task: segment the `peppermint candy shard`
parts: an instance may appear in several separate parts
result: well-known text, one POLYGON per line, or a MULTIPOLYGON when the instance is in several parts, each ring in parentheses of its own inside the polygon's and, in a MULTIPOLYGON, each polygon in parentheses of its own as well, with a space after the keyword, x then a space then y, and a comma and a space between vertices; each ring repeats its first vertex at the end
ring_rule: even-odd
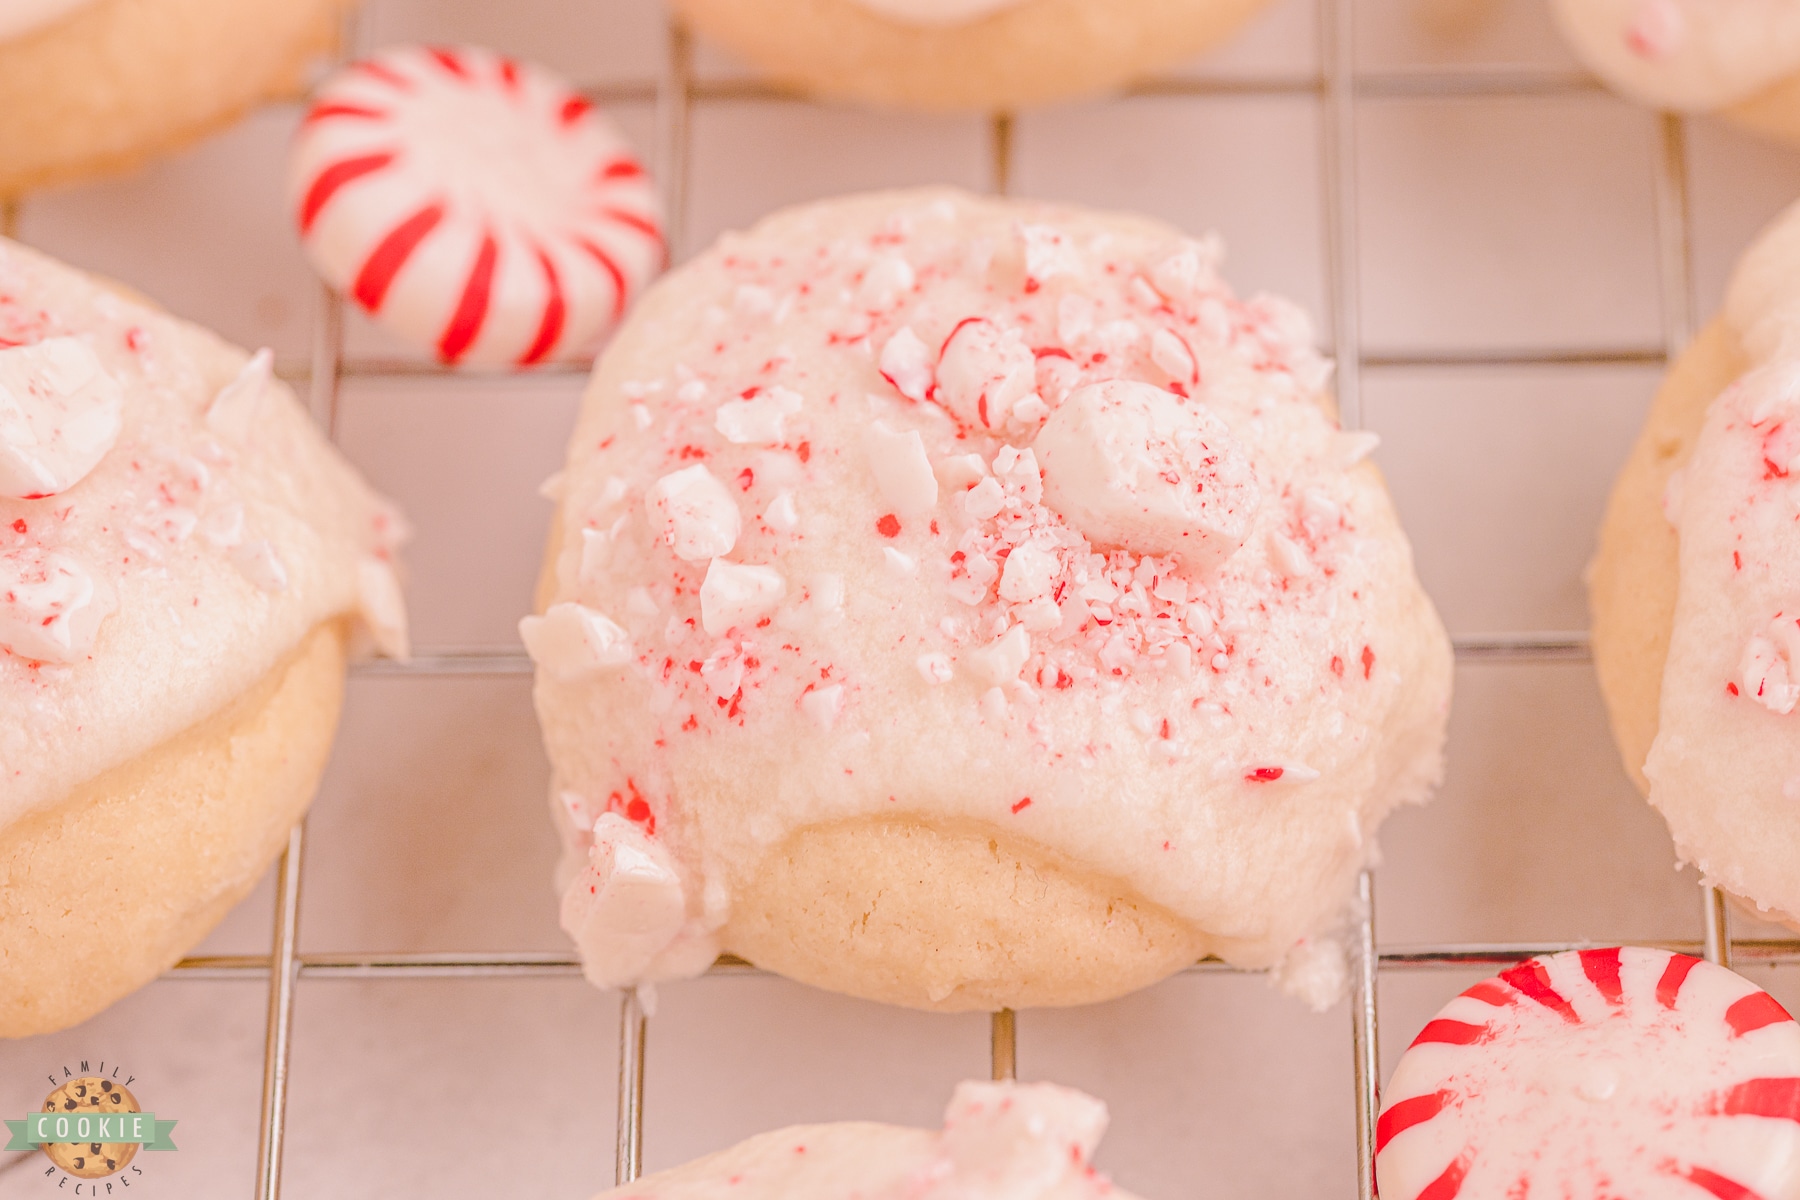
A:
POLYGON ((387 329, 450 364, 521 367, 589 358, 667 258, 653 184, 618 128, 567 83, 547 70, 479 48, 412 47, 389 50, 337 72, 318 90, 291 152, 289 190, 296 224, 310 260, 325 281, 387 329))
POLYGON ((1386 1091, 1375 1137, 1377 1183, 1384 1200, 1492 1200, 1515 1196, 1614 1195, 1699 1199, 1776 1200, 1800 1193, 1800 1027, 1773 997, 1724 967, 1663 950, 1626 947, 1575 951, 1525 961, 1464 991, 1427 1023, 1403 1056, 1386 1091))

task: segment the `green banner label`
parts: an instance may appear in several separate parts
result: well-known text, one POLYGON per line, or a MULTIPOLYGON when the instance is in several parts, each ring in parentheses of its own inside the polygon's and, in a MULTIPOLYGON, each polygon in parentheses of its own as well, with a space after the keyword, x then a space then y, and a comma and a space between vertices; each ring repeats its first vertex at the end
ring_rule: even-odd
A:
POLYGON ((30 1150, 43 1143, 140 1143, 146 1151, 172 1151, 178 1149, 168 1136, 178 1121, 174 1120, 159 1121, 149 1112, 82 1113, 35 1112, 20 1120, 4 1120, 11 1136, 4 1148, 10 1151, 30 1150))

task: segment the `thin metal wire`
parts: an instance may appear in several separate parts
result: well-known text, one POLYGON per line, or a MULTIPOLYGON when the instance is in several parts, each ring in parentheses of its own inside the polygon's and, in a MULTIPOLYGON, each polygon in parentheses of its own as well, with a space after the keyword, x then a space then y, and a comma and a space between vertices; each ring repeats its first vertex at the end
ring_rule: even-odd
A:
POLYGON ((304 821, 293 826, 277 872, 274 935, 267 973, 269 993, 265 1043, 264 1075, 255 1195, 258 1200, 278 1200, 280 1193, 294 994, 297 981, 296 952, 304 844, 304 821))
POLYGON ((685 250, 691 147, 691 113, 694 94, 692 36, 678 19, 668 21, 664 65, 655 90, 657 126, 657 177, 662 191, 665 242, 671 263, 681 261, 685 250))
MULTIPOLYGON (((1654 189, 1662 315, 1666 356, 1671 363, 1682 353, 1696 329, 1692 255, 1692 214, 1688 183, 1688 163, 1685 119, 1675 112, 1659 113, 1657 153, 1654 164, 1654 189)), ((1701 883, 1701 909, 1704 955, 1709 960, 1729 968, 1732 958, 1728 906, 1717 888, 1701 883)))
POLYGON ((1366 869, 1359 874, 1357 901, 1359 914, 1351 950, 1352 989, 1351 1006, 1359 1196, 1366 1200, 1374 1195, 1375 1123, 1379 1112, 1380 1076, 1378 992, 1379 971, 1382 961, 1376 950, 1374 933, 1375 905, 1373 873, 1366 869))
POLYGON ((642 1171, 644 1089, 647 1018, 637 989, 625 989, 621 999, 619 1062, 619 1084, 616 1147, 615 1186, 635 1181, 642 1171))
POLYGON ((993 194, 1004 197, 1010 194, 1012 182, 1013 150, 1015 131, 1015 119, 1012 113, 1003 111, 992 114, 989 121, 989 133, 991 157, 991 173, 990 186, 993 194))
POLYGON ((1358 187, 1356 149, 1357 120, 1354 33, 1354 0, 1318 0, 1318 51, 1324 86, 1318 120, 1321 134, 1321 174, 1324 197, 1325 243, 1334 352, 1336 356, 1336 391, 1339 423, 1348 430, 1362 427, 1361 380, 1360 278, 1358 256, 1358 187))
POLYGON ((990 1053, 991 1064, 990 1078, 996 1081, 1007 1081, 1016 1079, 1016 1013, 1009 1008, 992 1013, 990 1023, 990 1053))

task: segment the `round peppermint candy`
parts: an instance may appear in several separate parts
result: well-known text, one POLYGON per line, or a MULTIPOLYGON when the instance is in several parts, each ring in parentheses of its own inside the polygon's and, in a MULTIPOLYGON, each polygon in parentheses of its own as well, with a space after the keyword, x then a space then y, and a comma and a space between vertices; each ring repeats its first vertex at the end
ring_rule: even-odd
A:
POLYGON ((481 49, 409 47, 387 51, 341 70, 320 88, 293 146, 289 191, 307 254, 326 281, 399 336, 433 349, 445 363, 522 366, 591 356, 634 296, 664 263, 665 251, 652 184, 620 132, 568 84, 547 71, 481 49))
POLYGON ((1729 970, 1688 956, 1630 947, 1572 952, 1527 961, 1471 988, 1447 1004, 1416 1038, 1393 1074, 1377 1125, 1377 1177, 1382 1200, 1492 1200, 1619 1197, 1641 1200, 1780 1200, 1800 1196, 1800 1027, 1770 995, 1729 970))

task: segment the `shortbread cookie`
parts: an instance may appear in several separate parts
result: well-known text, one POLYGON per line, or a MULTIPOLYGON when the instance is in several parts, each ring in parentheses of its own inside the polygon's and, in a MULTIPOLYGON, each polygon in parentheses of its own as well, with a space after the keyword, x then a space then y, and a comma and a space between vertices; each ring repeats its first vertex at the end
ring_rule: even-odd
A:
POLYGON ((353 0, 0 0, 0 199, 54 184, 128 168, 222 127, 259 102, 299 94, 306 69, 332 46, 338 22, 353 0))
POLYGON ((1800 1195, 1800 1160, 1794 1153, 1800 1109, 1800 1028, 1770 994, 1723 967, 1660 949, 1617 947, 1576 951, 1526 961, 1470 988, 1441 1009, 1404 1053, 1385 1092, 1374 1143, 1380 1195, 1388 1200, 1510 1200, 1530 1196, 1631 1196, 1654 1200, 1793 1200, 1800 1195))
POLYGON ((343 686, 347 639, 360 621, 390 653, 405 653, 404 615, 390 558, 398 521, 326 442, 288 388, 271 377, 268 352, 249 358, 205 332, 151 310, 72 270, 0 240, 0 695, 7 718, 0 726, 0 1037, 46 1032, 83 1020, 170 966, 257 882, 311 797, 328 753, 343 686))
POLYGON ((943 1132, 860 1122, 791 1127, 762 1134, 730 1148, 601 1194, 596 1200, 713 1200, 725 1194, 736 1200, 841 1200, 846 1197, 922 1200, 1134 1200, 1089 1164, 1109 1120, 1104 1104, 1082 1093, 1048 1084, 966 1082, 959 1085, 946 1112, 943 1132))
POLYGON ((1800 9, 1784 0, 1553 0, 1552 8, 1569 43, 1588 66, 1626 96, 1658 108, 1691 113, 1717 112, 1751 129, 1783 140, 1800 142, 1800 9))
POLYGON ((1107 91, 1196 55, 1230 36, 1265 0, 768 0, 752 5, 736 0, 673 0, 677 12, 696 29, 771 74, 780 83, 810 93, 886 107, 934 111, 1013 109, 1107 91))
POLYGON ((639 161, 615 125, 562 79, 543 69, 478 48, 401 47, 350 65, 328 80, 316 95, 291 152, 290 190, 294 216, 307 252, 325 281, 391 331, 452 364, 516 366, 590 358, 643 286, 662 266, 665 252, 654 191, 639 161))
POLYGON ((788 211, 720 244, 651 291, 597 367, 571 447, 538 615, 524 622, 566 846, 563 915, 595 983, 615 985, 696 975, 724 948, 796 979, 881 1000, 939 1009, 1086 1003, 1142 987, 1211 952, 1248 967, 1282 966, 1313 1000, 1330 1001, 1344 980, 1331 940, 1379 820, 1395 805, 1423 800, 1439 775, 1451 656, 1369 453, 1374 436, 1339 432, 1305 316, 1279 299, 1236 300, 1214 271, 1217 246, 1143 219, 931 191, 848 198, 788 211))
POLYGON ((1792 471, 1799 466, 1800 380, 1800 288, 1793 283, 1800 260, 1800 210, 1791 209, 1746 253, 1733 279, 1725 310, 1671 369, 1612 495, 1591 577, 1594 657, 1626 768, 1668 821, 1679 855, 1715 883, 1783 921, 1800 916, 1800 817, 1800 725, 1792 714, 1800 689, 1800 546, 1792 471))

